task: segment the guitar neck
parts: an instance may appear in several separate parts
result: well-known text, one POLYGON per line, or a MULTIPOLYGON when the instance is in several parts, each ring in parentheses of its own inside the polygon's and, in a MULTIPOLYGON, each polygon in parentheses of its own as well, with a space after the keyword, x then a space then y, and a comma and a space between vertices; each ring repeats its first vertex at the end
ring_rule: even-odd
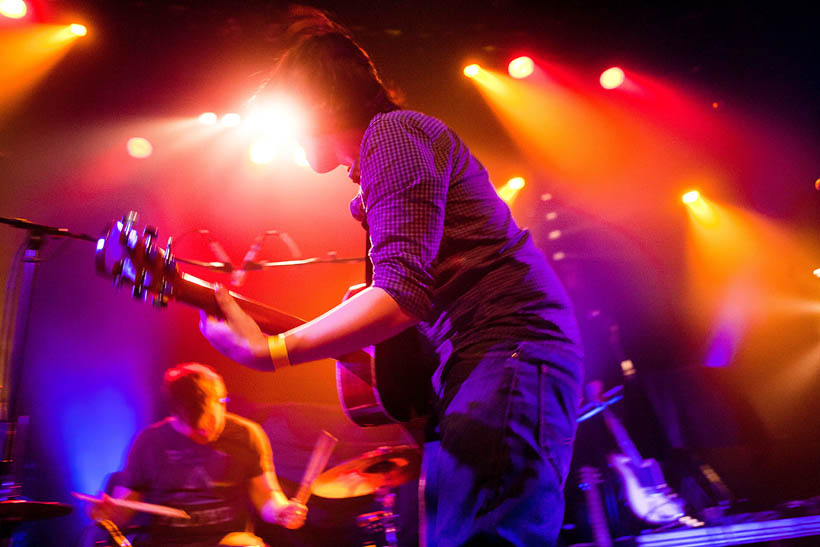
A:
MULTIPOLYGON (((208 314, 218 317, 224 317, 215 298, 213 285, 205 281, 182 272, 174 284, 174 292, 173 297, 177 300, 193 306, 204 311, 208 314)), ((304 323, 306 321, 256 301, 252 300, 230 292, 241 308, 253 318, 264 332, 268 334, 277 334, 291 329, 304 323)))
POLYGON ((635 465, 639 467, 643 464, 643 460, 637 448, 628 434, 625 428, 610 409, 606 408, 602 412, 607 426, 614 437, 621 451, 632 460, 635 465))
POLYGON ((613 543, 607 526, 606 515, 600 493, 597 486, 600 481, 597 469, 585 466, 580 469, 580 476, 588 511, 588 519, 595 543, 595 547, 612 547, 613 543))

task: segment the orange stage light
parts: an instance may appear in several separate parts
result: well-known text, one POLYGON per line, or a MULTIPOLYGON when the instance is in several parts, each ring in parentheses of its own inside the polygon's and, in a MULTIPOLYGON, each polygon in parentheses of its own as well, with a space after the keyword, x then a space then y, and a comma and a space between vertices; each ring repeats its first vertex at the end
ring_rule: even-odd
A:
POLYGON ((693 203, 699 199, 700 195, 697 190, 693 190, 685 193, 682 197, 682 202, 687 205, 693 203))
POLYGON ((0 34, 0 51, 5 53, 0 55, 0 120, 5 117, 66 53, 77 36, 70 33, 68 25, 60 25, 31 24, 5 29, 0 34))
POLYGON ((618 67, 612 67, 603 72, 600 77, 600 84, 605 89, 614 89, 622 85, 625 80, 625 75, 622 69, 618 67))
POLYGON ((514 177, 508 180, 507 185, 513 190, 519 190, 524 187, 526 183, 524 177, 514 177))
POLYGON ((472 78, 476 77, 479 73, 481 69, 478 64, 471 64, 466 66, 463 71, 466 76, 472 78))
POLYGON ((506 182, 498 191, 499 196, 507 203, 512 203, 520 191, 526 184, 525 180, 521 177, 513 177, 506 182))
POLYGON ((511 77, 518 79, 522 79, 531 75, 534 71, 534 61, 529 57, 523 55, 512 60, 508 65, 508 72, 511 77))
POLYGON ((80 37, 87 35, 88 31, 84 25, 75 23, 69 26, 69 31, 74 35, 80 37))
POLYGON ((26 16, 28 9, 27 4, 22 0, 0 0, 0 15, 13 19, 20 19, 26 16))
POLYGON ((128 140, 126 146, 129 156, 139 159, 143 159, 151 156, 153 149, 151 142, 142 137, 133 137, 128 140))

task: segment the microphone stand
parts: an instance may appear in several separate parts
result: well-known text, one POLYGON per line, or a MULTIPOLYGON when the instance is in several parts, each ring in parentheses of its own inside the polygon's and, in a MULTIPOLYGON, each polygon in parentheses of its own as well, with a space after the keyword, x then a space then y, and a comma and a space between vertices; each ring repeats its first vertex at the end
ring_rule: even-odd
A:
MULTIPOLYGON (((15 291, 7 291, 4 300, 2 352, 0 356, 0 369, 2 373, 2 385, 0 393, 0 425, 4 433, 2 456, 0 463, 0 543, 10 537, 14 524, 29 518, 44 518, 70 512, 71 506, 49 502, 36 502, 21 500, 24 442, 28 424, 28 416, 18 416, 19 397, 16 392, 22 373, 32 291, 37 265, 41 262, 40 253, 47 236, 72 238, 95 243, 98 238, 85 234, 73 233, 67 229, 37 224, 25 219, 0 217, 0 223, 19 229, 27 230, 27 236, 22 248, 22 271, 20 277, 20 284, 15 291), (16 314, 13 322, 6 326, 5 321, 11 319, 12 310, 9 305, 16 302, 16 314)), ((15 271, 9 271, 9 282, 19 274, 15 271)))

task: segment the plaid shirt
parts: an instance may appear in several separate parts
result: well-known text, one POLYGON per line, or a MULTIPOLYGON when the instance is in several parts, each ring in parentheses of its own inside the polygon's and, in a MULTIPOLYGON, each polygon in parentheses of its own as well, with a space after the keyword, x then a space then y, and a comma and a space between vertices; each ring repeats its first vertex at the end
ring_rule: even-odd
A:
POLYGON ((351 205, 351 212, 369 226, 371 242, 370 258, 373 265, 373 285, 383 289, 406 311, 422 319, 419 329, 445 363, 452 354, 478 346, 527 340, 547 340, 580 354, 580 338, 570 302, 560 282, 527 231, 520 229, 491 184, 487 172, 455 133, 439 120, 417 112, 399 110, 374 116, 363 136, 359 162, 351 176, 358 176, 362 190, 351 205))

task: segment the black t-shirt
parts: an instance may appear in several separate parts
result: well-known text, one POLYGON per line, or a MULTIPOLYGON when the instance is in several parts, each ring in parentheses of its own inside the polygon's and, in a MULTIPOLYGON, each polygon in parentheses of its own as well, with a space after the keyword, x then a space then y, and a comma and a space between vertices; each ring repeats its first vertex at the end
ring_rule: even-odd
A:
POLYGON ((259 425, 233 414, 227 414, 225 428, 219 438, 208 444, 200 444, 172 428, 169 418, 149 427, 138 434, 129 452, 122 485, 142 494, 142 501, 183 509, 191 516, 191 520, 142 514, 138 518, 139 524, 145 525, 147 532, 134 539, 134 545, 197 545, 216 545, 223 536, 231 532, 245 531, 248 524, 249 480, 273 468, 269 441, 259 425))

